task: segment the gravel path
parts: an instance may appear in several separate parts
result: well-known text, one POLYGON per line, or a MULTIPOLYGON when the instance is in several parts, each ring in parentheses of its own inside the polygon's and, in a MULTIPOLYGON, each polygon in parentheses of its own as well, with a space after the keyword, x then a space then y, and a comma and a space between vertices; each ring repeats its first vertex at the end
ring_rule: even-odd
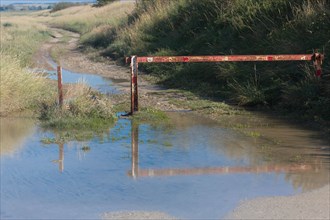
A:
POLYGON ((294 196, 284 197, 279 197, 259 198, 252 200, 241 202, 243 203, 225 218, 228 219, 294 219, 304 219, 308 220, 319 219, 330 219, 330 184, 319 189, 313 191, 300 194, 294 196))

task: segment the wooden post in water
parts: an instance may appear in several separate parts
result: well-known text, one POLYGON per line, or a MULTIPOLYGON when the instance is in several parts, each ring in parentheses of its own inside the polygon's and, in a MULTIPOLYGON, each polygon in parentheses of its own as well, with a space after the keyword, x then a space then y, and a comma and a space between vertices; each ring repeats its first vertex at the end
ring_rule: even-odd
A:
POLYGON ((132 114, 136 111, 138 111, 138 85, 137 81, 138 69, 138 65, 137 58, 136 56, 132 56, 131 59, 131 114, 132 114))
POLYGON ((61 66, 57 66, 57 70, 58 82, 58 88, 59 104, 60 108, 62 108, 63 104, 63 94, 62 79, 62 70, 61 66))

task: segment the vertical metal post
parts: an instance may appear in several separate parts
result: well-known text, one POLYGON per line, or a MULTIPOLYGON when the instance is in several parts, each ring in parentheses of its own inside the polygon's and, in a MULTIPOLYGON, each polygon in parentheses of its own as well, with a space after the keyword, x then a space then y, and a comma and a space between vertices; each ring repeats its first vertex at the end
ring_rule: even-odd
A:
POLYGON ((63 103, 63 95, 62 80, 62 70, 61 66, 57 66, 58 83, 58 91, 59 101, 59 105, 62 109, 63 103))
POLYGON ((139 131, 138 124, 134 123, 132 119, 131 124, 131 152, 132 156, 131 161, 131 174, 134 178, 138 176, 138 139, 138 135, 139 131))
POLYGON ((319 53, 320 52, 315 52, 312 56, 313 64, 316 70, 316 74, 315 72, 316 77, 321 78, 322 76, 322 62, 323 64, 324 55, 319 53))
POLYGON ((138 111, 138 84, 137 80, 138 70, 138 65, 137 58, 136 56, 132 56, 131 61, 131 114, 132 114, 136 111, 138 111))

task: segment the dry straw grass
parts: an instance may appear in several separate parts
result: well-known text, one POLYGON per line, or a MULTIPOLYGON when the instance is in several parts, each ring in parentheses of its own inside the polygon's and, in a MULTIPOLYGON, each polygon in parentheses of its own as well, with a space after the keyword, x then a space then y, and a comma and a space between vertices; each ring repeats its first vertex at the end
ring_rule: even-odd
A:
POLYGON ((129 13, 134 9, 134 4, 130 3, 115 2, 100 8, 88 5, 71 7, 49 15, 54 18, 49 22, 53 25, 84 34, 84 33, 91 32, 95 28, 106 25, 110 26, 114 26, 123 21, 123 17, 129 13))
POLYGON ((1 57, 0 62, 0 75, 1 79, 0 90, 0 99, 1 103, 0 108, 0 115, 8 115, 9 113, 22 110, 38 104, 39 102, 51 97, 50 89, 44 77, 28 70, 28 67, 31 63, 31 59, 41 42, 47 39, 47 34, 45 26, 36 22, 35 18, 27 16, 11 16, 7 14, 1 18, 1 32, 0 45, 1 43, 0 53, 1 57))
POLYGON ((11 112, 16 111, 22 110, 32 106, 45 99, 46 99, 49 94, 49 86, 48 86, 45 78, 32 73, 25 69, 20 66, 20 62, 19 60, 7 55, 1 54, 0 66, 1 70, 0 99, 1 103, 0 108, 0 115, 6 115, 11 112))
POLYGON ((157 1, 143 13, 141 15, 134 23, 134 25, 127 26, 119 31, 118 36, 119 39, 124 39, 124 41, 132 45, 132 51, 144 52, 145 43, 145 39, 148 39, 148 35, 146 33, 151 30, 154 25, 162 21, 166 21, 174 30, 174 24, 171 24, 170 18, 172 14, 178 12, 179 8, 186 4, 186 0, 180 0, 176 1, 157 1))

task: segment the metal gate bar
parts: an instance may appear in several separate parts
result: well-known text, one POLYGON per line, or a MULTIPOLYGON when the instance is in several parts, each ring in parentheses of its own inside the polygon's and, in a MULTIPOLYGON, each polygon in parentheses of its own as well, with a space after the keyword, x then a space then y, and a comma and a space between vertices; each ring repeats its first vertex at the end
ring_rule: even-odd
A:
POLYGON ((321 67, 324 57, 321 53, 316 52, 312 54, 289 54, 267 55, 227 55, 199 56, 145 56, 143 57, 133 56, 130 58, 125 58, 127 63, 130 59, 131 71, 131 114, 138 110, 138 85, 137 81, 138 71, 138 63, 187 63, 210 62, 262 62, 285 61, 313 61, 316 71, 316 76, 320 77, 322 71, 321 67))

